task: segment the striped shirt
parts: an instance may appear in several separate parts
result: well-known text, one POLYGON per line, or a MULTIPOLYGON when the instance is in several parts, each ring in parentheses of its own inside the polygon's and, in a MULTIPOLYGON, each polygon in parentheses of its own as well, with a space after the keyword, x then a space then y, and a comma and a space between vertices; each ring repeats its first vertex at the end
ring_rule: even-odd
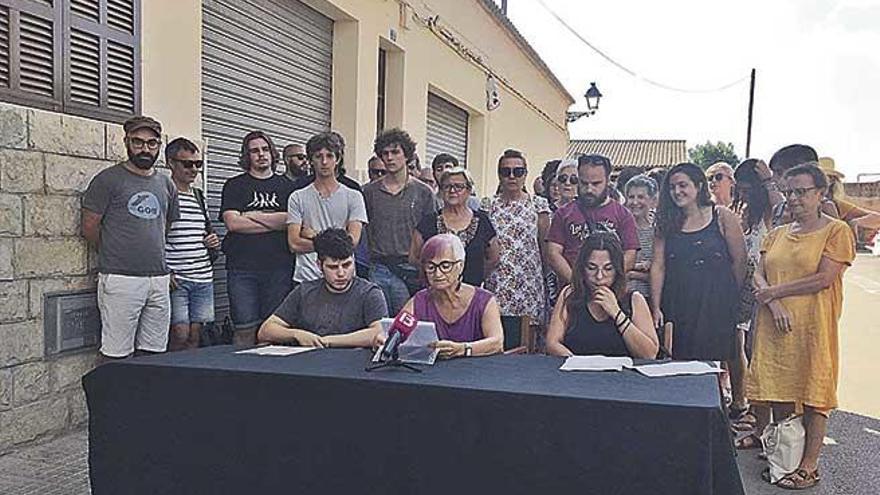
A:
POLYGON ((206 234, 206 218, 200 206, 193 193, 179 192, 180 218, 172 223, 167 236, 166 245, 166 261, 176 278, 192 282, 211 282, 213 278, 213 272, 207 248, 204 244, 204 238, 206 234))

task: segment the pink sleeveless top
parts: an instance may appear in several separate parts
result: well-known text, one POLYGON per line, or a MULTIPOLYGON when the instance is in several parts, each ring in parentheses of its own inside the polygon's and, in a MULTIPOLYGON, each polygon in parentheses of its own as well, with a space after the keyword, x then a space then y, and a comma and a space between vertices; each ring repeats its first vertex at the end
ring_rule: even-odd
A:
POLYGON ((440 340, 449 340, 457 342, 473 342, 484 338, 481 321, 486 306, 494 295, 490 292, 475 286, 475 292, 467 309, 456 321, 449 323, 445 321, 430 298, 429 289, 422 289, 414 295, 414 307, 415 317, 420 321, 431 322, 435 323, 438 336, 440 340))

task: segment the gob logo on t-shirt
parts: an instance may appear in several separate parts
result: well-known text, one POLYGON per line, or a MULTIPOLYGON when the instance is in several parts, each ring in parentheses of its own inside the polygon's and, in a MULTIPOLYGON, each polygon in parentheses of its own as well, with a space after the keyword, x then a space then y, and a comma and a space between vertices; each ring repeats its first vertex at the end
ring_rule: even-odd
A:
POLYGON ((150 220, 155 219, 159 217, 160 210, 159 199, 151 192, 147 191, 144 191, 133 194, 128 202, 128 209, 131 214, 139 218, 150 220))

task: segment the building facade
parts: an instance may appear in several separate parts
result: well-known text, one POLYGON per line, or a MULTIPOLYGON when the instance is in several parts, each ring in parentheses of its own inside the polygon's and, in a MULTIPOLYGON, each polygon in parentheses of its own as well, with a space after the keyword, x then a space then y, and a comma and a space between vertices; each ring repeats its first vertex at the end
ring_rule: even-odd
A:
MULTIPOLYGON (((95 364, 93 346, 58 353, 58 336, 45 331, 45 293, 94 289, 94 257, 79 234, 80 197, 90 179, 103 168, 125 158, 120 122, 133 113, 149 114, 162 122, 167 139, 183 135, 205 145, 208 165, 204 176, 210 207, 216 215, 222 183, 240 172, 236 164, 241 139, 249 130, 262 129, 280 146, 304 142, 314 133, 333 128, 346 138, 345 166, 353 177, 363 180, 375 133, 383 128, 402 127, 415 138, 423 165, 441 150, 458 156, 472 171, 481 195, 494 192, 496 159, 506 147, 518 148, 526 154, 533 177, 546 161, 563 155, 569 143, 564 113, 574 100, 491 0, 69 0, 0 0, 0 451, 82 425, 87 420, 79 378, 95 364)), ((226 312, 225 278, 221 262, 216 273, 218 318, 226 312)))

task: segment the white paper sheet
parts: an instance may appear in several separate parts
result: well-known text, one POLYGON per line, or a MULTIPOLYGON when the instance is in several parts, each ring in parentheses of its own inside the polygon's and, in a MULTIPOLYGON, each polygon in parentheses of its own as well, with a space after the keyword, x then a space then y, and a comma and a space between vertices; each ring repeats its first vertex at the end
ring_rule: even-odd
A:
POLYGON ((625 367, 632 367, 633 363, 632 359, 628 357, 609 357, 601 355, 592 355, 588 356, 570 356, 559 369, 563 371, 620 371, 625 367))
POLYGON ((665 363, 644 365, 638 366, 634 366, 633 369, 648 377, 660 377, 690 375, 696 375, 718 373, 723 372, 720 367, 711 365, 700 361, 673 361, 665 363))
POLYGON ((283 346, 277 345, 269 345, 235 352, 235 354, 247 354, 265 356, 288 356, 310 351, 314 350, 314 347, 283 346))
MULTIPOLYGON (((401 362, 413 364, 422 364, 433 365, 439 352, 430 345, 439 340, 436 330, 436 325, 432 322, 425 322, 419 321, 416 327, 406 340, 398 348, 398 354, 401 362)), ((387 338, 389 329, 395 320, 392 318, 385 318, 379 321, 382 326, 382 334, 387 338)), ((379 362, 381 353, 381 346, 374 354, 372 362, 379 362)))

